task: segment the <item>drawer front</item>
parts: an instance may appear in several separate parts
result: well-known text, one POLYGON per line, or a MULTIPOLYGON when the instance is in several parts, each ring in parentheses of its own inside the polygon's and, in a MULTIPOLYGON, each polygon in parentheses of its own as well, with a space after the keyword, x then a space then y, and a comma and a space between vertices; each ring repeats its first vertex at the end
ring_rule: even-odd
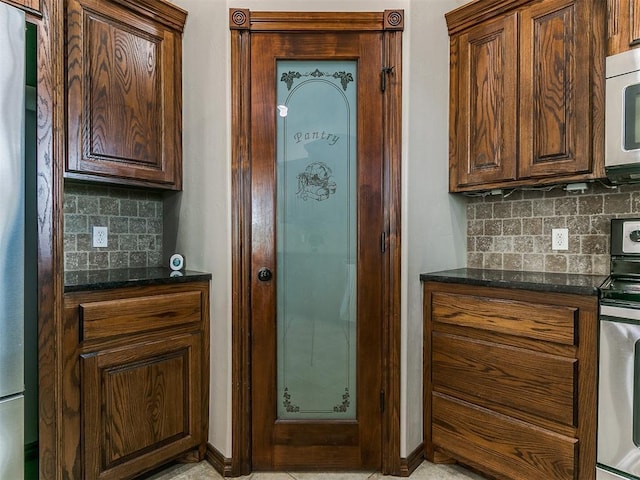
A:
POLYGON ((576 345, 578 308, 573 307, 532 303, 503 299, 435 292, 432 297, 432 315, 433 321, 494 332, 569 345, 576 345))
POLYGON ((464 393, 476 398, 572 426, 576 426, 576 410, 573 405, 577 379, 577 360, 539 353, 523 349, 434 332, 432 339, 432 380, 434 389, 441 387, 464 393))
POLYGON ((432 435, 434 446, 442 449, 458 458, 493 474, 499 478, 507 478, 515 480, 553 479, 558 480, 576 480, 577 440, 563 436, 458 400, 434 392, 433 397, 432 426, 432 435))
POLYGON ((201 309, 202 297, 201 292, 193 291, 114 300, 84 303, 79 305, 80 312, 82 340, 94 340, 123 335, 138 333, 147 333, 155 330, 201 322, 202 315, 201 309))

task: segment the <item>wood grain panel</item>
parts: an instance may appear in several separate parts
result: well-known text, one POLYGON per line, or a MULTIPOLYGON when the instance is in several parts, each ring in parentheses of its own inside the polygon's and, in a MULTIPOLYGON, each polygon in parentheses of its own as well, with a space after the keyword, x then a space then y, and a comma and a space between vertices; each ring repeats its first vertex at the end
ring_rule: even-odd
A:
POLYGON ((582 3, 571 0, 548 0, 524 10, 521 15, 521 37, 526 40, 521 43, 520 62, 520 87, 521 91, 520 120, 521 139, 519 157, 519 177, 547 176, 585 172, 591 170, 590 145, 590 136, 579 137, 580 132, 590 132, 590 84, 588 76, 578 74, 578 65, 588 64, 590 57, 586 55, 587 49, 582 46, 578 37, 579 11, 582 3))
MULTIPOLYGON (((383 29, 384 23, 384 12, 358 12, 356 16, 351 12, 328 12, 266 11, 250 11, 250 27, 252 32, 272 32, 301 31, 311 32, 316 31, 326 32, 330 31, 334 32, 345 31, 354 32, 379 31, 383 29)), ((234 15, 239 9, 230 9, 230 28, 245 28, 245 23, 237 24, 234 20, 234 15)))
POLYGON ((295 446, 297 447, 276 445, 273 453, 274 463, 291 465, 291 468, 295 470, 317 471, 338 470, 347 470, 353 468, 350 466, 360 461, 361 455, 358 447, 351 447, 347 446, 341 447, 341 455, 334 455, 335 447, 329 446, 295 446))
POLYGON ((202 442, 200 426, 202 421, 200 368, 201 338, 199 334, 178 337, 80 355, 82 378, 83 452, 85 459, 86 478, 105 478, 119 479, 130 478, 156 465, 159 458, 170 458, 192 449, 202 442))
POLYGON ((608 47, 607 55, 612 55, 621 51, 616 45, 616 41, 620 34, 620 27, 622 18, 621 15, 621 3, 625 1, 625 5, 628 0, 607 0, 607 25, 608 47))
POLYGON ((613 55, 627 51, 640 45, 640 0, 607 0, 607 20, 608 18, 607 31, 608 40, 607 49, 607 55, 613 55))
POLYGON ((640 42, 640 0, 630 0, 629 17, 630 15, 630 32, 629 45, 633 46, 637 46, 640 42))
POLYGON ((41 13, 41 5, 40 0, 0 0, 4 2, 15 6, 29 12, 38 14, 41 13))
POLYGON ((86 341, 131 334, 148 332, 165 328, 200 322, 202 313, 201 309, 202 299, 201 293, 196 291, 173 293, 136 298, 88 302, 79 305, 82 325, 82 338, 86 341))
POLYGON ((516 58, 517 38, 517 16, 513 14, 478 26, 462 34, 459 39, 460 75, 458 108, 462 110, 459 114, 468 124, 461 126, 457 132, 459 157, 463 164, 458 166, 459 183, 463 185, 475 184, 501 180, 514 180, 516 175, 516 129, 517 69, 515 64, 507 59, 516 58))
POLYGON ((137 17, 141 19, 152 20, 182 34, 188 14, 188 12, 175 4, 164 0, 111 0, 116 4, 120 5, 135 13, 137 17))
POLYGON ((102 373, 102 382, 105 391, 103 425, 105 434, 104 457, 107 467, 112 465, 119 460, 144 449, 152 448, 183 435, 188 431, 188 411, 186 407, 189 393, 188 370, 188 359, 185 359, 186 351, 179 351, 156 358, 123 366, 118 364, 113 368, 106 367, 102 373))
POLYGON ((569 306, 549 305, 497 298, 481 297, 435 292, 432 297, 432 309, 433 321, 450 324, 526 337, 568 345, 574 345, 576 341, 576 334, 577 308, 569 306))
POLYGON ((65 448, 61 434, 63 428, 62 413, 63 409, 61 396, 63 363, 60 355, 63 319, 62 307, 63 273, 62 174, 65 149, 63 67, 61 59, 64 58, 63 3, 53 0, 31 1, 19 2, 28 10, 27 21, 37 26, 37 205, 38 319, 38 455, 39 480, 50 480, 62 478, 62 460, 65 448))
POLYGON ((478 0, 466 3, 455 9, 445 14, 446 21, 449 34, 452 37, 459 33, 475 26, 487 20, 511 13, 518 8, 531 2, 531 0, 503 0, 499 2, 495 2, 495 0, 478 0))
POLYGON ((471 336, 475 339, 492 343, 496 343, 516 348, 521 348, 540 353, 554 355, 571 358, 575 357, 578 347, 574 345, 570 345, 548 342, 541 342, 540 340, 524 336, 516 336, 506 333, 502 333, 489 330, 482 330, 474 329, 471 335, 468 327, 455 325, 456 324, 438 322, 436 328, 439 333, 461 336, 471 336))
POLYGON ((505 99, 506 92, 502 80, 505 66, 504 49, 504 39, 500 39, 503 30, 487 37, 475 40, 469 38, 471 90, 470 100, 473 105, 470 116, 471 134, 471 157, 474 161, 472 167, 484 169, 490 166, 497 166, 496 160, 500 158, 501 149, 506 126, 504 121, 503 112, 497 106, 502 104, 505 99), (494 137, 489 137, 489 133, 494 133, 494 137))
POLYGON ((465 393, 481 401, 491 401, 517 411, 526 412, 572 426, 576 426, 576 411, 574 404, 577 382, 577 359, 542 354, 519 348, 514 348, 473 339, 440 334, 434 331, 432 339, 432 380, 434 389, 445 387, 452 390, 465 393))
POLYGON ((95 157, 117 158, 121 160, 139 162, 158 169, 162 168, 161 145, 162 131, 161 88, 159 71, 160 39, 138 32, 133 33, 120 26, 107 23, 101 18, 88 16, 85 27, 88 34, 89 62, 89 101, 86 112, 90 126, 88 139, 89 155, 95 157))
POLYGON ((481 467, 482 471, 489 472, 499 478, 514 480, 547 479, 562 480, 577 480, 576 472, 577 440, 547 431, 453 398, 433 393, 433 439, 439 448, 469 462, 470 465, 481 467))
POLYGON ((570 98, 572 98, 575 69, 573 54, 574 45, 571 39, 574 34, 575 14, 573 4, 544 18, 544 20, 538 19, 535 24, 534 43, 537 75, 534 80, 534 97, 536 132, 534 146, 534 163, 551 159, 568 158, 573 154, 572 149, 575 132, 569 128, 572 114, 570 98))
POLYGON ((351 425, 346 422, 341 432, 336 432, 334 427, 329 423, 325 422, 311 423, 305 424, 304 431, 301 431, 299 425, 296 421, 278 421, 273 431, 274 443, 281 445, 304 446, 311 446, 318 443, 318 438, 322 438, 320 445, 345 445, 358 446, 359 438, 359 429, 357 423, 353 421, 351 425))

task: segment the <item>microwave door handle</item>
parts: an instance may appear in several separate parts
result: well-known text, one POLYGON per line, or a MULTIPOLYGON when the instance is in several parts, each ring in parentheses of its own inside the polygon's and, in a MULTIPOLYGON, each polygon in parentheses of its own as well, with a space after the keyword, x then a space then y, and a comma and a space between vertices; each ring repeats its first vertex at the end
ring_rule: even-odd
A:
POLYGON ((640 448, 640 340, 636 340, 634 347, 633 380, 633 391, 632 404, 633 420, 632 418, 633 425, 632 429, 633 442, 636 447, 640 448))

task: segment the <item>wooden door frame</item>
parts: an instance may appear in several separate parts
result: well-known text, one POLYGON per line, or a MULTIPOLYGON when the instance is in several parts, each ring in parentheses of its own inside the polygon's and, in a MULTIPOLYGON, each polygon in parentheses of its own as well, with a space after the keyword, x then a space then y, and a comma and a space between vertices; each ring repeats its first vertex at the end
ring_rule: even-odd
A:
POLYGON ((225 476, 245 475, 251 472, 251 213, 251 139, 250 62, 251 32, 347 32, 378 31, 383 34, 384 65, 391 70, 385 74, 385 89, 383 95, 383 154, 384 158, 383 199, 386 255, 384 259, 383 323, 382 382, 386 397, 382 423, 382 450, 381 469, 383 473, 400 475, 402 468, 400 453, 400 423, 401 305, 400 272, 401 173, 402 34, 404 27, 404 10, 386 10, 382 12, 258 12, 245 9, 229 9, 229 23, 231 32, 232 186, 232 441, 231 460, 222 465, 225 476))
POLYGON ((27 19, 38 25, 37 122, 38 135, 37 154, 38 276, 38 388, 39 422, 38 440, 39 480, 61 479, 65 476, 62 465, 66 445, 63 438, 64 408, 62 401, 62 358, 59 354, 62 350, 64 271, 64 259, 63 236, 64 229, 63 206, 63 178, 66 138, 65 120, 64 63, 64 2, 60 0, 40 0, 42 15, 28 15, 27 19))
POLYGON ((26 11, 26 21, 37 26, 37 151, 36 156, 37 188, 37 253, 38 371, 38 402, 39 406, 38 439, 39 480, 58 480, 64 477, 60 463, 64 453, 64 442, 62 437, 63 409, 61 398, 62 383, 61 379, 62 361, 57 352, 61 351, 63 276, 63 218, 62 211, 63 179, 62 175, 65 148, 63 70, 64 49, 63 28, 63 0, 0 0, 26 11))

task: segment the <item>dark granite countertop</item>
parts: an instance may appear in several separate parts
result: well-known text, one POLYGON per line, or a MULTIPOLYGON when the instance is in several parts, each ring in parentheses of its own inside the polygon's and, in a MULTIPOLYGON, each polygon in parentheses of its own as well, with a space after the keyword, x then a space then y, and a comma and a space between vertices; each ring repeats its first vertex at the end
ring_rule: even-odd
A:
POLYGON ((420 278, 422 282, 435 281, 441 282, 518 289, 523 289, 547 292, 566 293, 588 295, 598 295, 600 287, 608 277, 603 275, 572 274, 518 271, 461 268, 457 269, 421 274, 420 278))
POLYGON ((188 270, 175 272, 165 266, 156 268, 139 268, 73 271, 64 272, 64 292, 88 291, 133 286, 139 286, 211 280, 211 273, 206 273, 188 270))

